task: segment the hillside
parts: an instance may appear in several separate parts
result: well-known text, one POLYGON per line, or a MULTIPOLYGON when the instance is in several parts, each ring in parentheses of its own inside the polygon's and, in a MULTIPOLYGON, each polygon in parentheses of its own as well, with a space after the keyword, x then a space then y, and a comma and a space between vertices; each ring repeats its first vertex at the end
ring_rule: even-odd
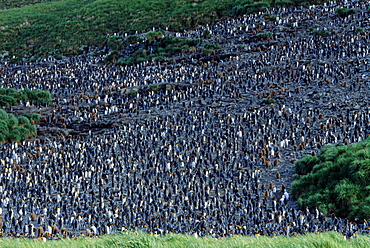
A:
MULTIPOLYGON (((175 0, 171 1, 161 0, 141 0, 133 1, 125 0, 121 1, 109 0, 66 0, 64 1, 3 1, 0 5, 0 21, 0 50, 4 57, 18 62, 24 58, 35 60, 41 57, 53 56, 57 58, 89 52, 106 52, 107 35, 141 32, 148 31, 154 28, 168 29, 172 31, 182 31, 219 20, 234 13, 241 14, 246 11, 261 11, 271 3, 253 5, 251 0, 175 0)), ((282 5, 286 6, 300 1, 273 1, 277 5, 282 5)))
MULTIPOLYGON (((270 8, 261 13, 225 18, 212 24, 183 32, 164 31, 150 43, 147 32, 137 34, 146 39, 118 50, 119 56, 132 56, 141 51, 140 57, 131 65, 107 63, 105 54, 97 55, 87 54, 57 59, 50 57, 34 62, 0 63, 1 87, 50 91, 53 99, 52 105, 28 104, 6 107, 8 113, 34 112, 40 114, 37 137, 22 142, 0 144, 0 235, 14 237, 57 239, 64 237, 95 237, 120 231, 137 229, 156 235, 163 235, 175 233, 218 239, 243 236, 298 236, 309 233, 336 232, 327 234, 334 240, 358 236, 359 240, 370 231, 368 220, 344 218, 312 208, 298 208, 291 192, 295 161, 304 155, 315 155, 327 144, 354 144, 367 138, 370 130, 369 85, 370 69, 368 20, 370 15, 368 0, 346 2, 331 2, 323 6, 283 8, 270 8), (155 49, 168 49, 158 44, 176 38, 203 41, 164 60, 147 59, 155 49), (346 16, 341 16, 338 7, 349 11, 346 16)), ((116 34, 109 36, 125 40, 125 35, 116 34)))

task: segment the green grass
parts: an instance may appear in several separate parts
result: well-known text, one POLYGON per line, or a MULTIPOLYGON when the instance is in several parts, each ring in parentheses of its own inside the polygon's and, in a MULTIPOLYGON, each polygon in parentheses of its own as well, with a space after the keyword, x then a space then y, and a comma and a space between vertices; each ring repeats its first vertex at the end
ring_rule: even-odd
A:
POLYGON ((367 247, 370 242, 370 237, 367 235, 359 235, 354 239, 346 241, 340 233, 329 232, 320 234, 309 234, 301 236, 289 237, 290 238, 281 236, 272 238, 268 237, 250 237, 236 236, 216 239, 211 237, 199 238, 195 238, 194 236, 178 234, 169 234, 161 236, 155 236, 150 234, 140 232, 126 233, 118 235, 111 235, 94 238, 64 239, 44 242, 24 239, 8 239, 4 238, 0 239, 0 247, 33 247, 37 248, 50 247, 99 247, 103 248, 126 247, 150 247, 157 248, 166 247, 181 248, 204 247, 231 248, 235 247, 256 248, 272 247, 277 248, 295 248, 299 247, 303 248, 315 248, 319 247, 332 248, 338 248, 367 247))
POLYGON ((293 181, 292 186, 292 192, 297 201, 298 205, 302 208, 307 206, 312 209, 316 207, 325 214, 335 213, 338 216, 342 217, 365 219, 370 218, 370 180, 370 138, 361 142, 346 146, 344 145, 328 145, 322 148, 319 156, 305 156, 295 163, 296 176, 297 180, 293 181))
MULTIPOLYGON (((247 0, 137 0, 75 0, 53 1, 38 1, 34 0, 14 1, 8 0, 0 4, 0 8, 9 8, 0 12, 0 54, 8 53, 5 57, 15 62, 24 58, 29 58, 33 57, 33 61, 39 57, 52 56, 59 58, 63 55, 75 55, 87 52, 86 46, 102 49, 107 43, 108 36, 117 33, 125 33, 132 34, 136 31, 147 32, 154 27, 158 29, 167 27, 173 31, 180 31, 211 23, 226 16, 233 14, 242 14, 246 11, 256 11, 267 6, 271 6, 275 2, 277 6, 282 1, 255 2, 247 0), (234 13, 237 7, 239 13, 234 13)), ((296 0, 284 1, 284 5, 291 5, 303 2, 296 0)), ((312 1, 312 3, 323 2, 322 0, 312 1)))

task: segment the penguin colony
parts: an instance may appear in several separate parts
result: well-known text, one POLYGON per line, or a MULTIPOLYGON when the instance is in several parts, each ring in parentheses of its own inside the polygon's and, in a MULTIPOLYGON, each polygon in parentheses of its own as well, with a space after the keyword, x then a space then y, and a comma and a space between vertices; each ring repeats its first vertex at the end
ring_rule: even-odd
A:
MULTIPOLYGON (((349 237, 357 233, 369 233, 370 224, 367 220, 351 221, 333 215, 325 216, 317 209, 298 210, 289 193, 294 160, 305 154, 316 154, 322 146, 331 143, 351 144, 365 139, 369 133, 369 30, 358 34, 353 27, 369 26, 369 1, 342 1, 328 3, 323 6, 271 9, 266 12, 279 16, 273 21, 264 20, 261 13, 221 21, 215 25, 172 35, 182 37, 199 38, 207 27, 212 33, 212 37, 224 48, 220 53, 233 54, 218 60, 198 60, 188 54, 179 55, 180 63, 146 63, 130 66, 103 65, 101 57, 80 56, 57 61, 47 59, 39 63, 1 64, 1 87, 40 89, 53 92, 54 103, 48 115, 42 113, 43 126, 70 129, 89 124, 109 122, 106 134, 92 130, 78 130, 70 135, 39 138, 17 143, 2 144, 0 155, 0 235, 15 237, 44 237, 49 238, 106 235, 127 228, 137 228, 151 233, 162 234, 170 232, 219 237, 231 235, 292 235, 309 232, 338 231, 349 237), (335 16, 335 9, 342 6, 356 9, 358 13, 342 19, 335 16), (155 91, 141 91, 125 95, 126 89, 139 89, 152 84, 165 85, 168 89, 155 91), (257 32, 274 32, 275 38, 269 41, 257 41, 253 38, 257 32), (327 37, 316 37, 307 29, 312 26, 319 29, 326 28, 332 33, 327 37), (277 101, 272 104, 262 104, 261 98, 271 98, 277 101)), ((39 105, 36 109, 42 111, 48 107, 39 105)), ((32 104, 24 103, 24 107, 35 108, 32 104)))

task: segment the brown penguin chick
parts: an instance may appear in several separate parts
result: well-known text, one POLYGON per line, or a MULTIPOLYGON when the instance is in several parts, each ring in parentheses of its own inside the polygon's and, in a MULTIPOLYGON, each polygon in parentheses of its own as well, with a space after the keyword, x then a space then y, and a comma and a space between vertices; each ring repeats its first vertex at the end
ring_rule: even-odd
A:
POLYGON ((52 227, 52 234, 55 235, 59 233, 59 228, 54 224, 52 227))
POLYGON ((271 181, 269 184, 269 189, 273 189, 274 187, 274 185, 271 181))
POLYGON ((265 192, 265 196, 267 199, 270 195, 269 191, 267 189, 265 192))
POLYGON ((35 213, 33 212, 32 212, 30 217, 31 219, 31 221, 36 221, 37 217, 35 213))
POLYGON ((276 172, 276 179, 280 179, 281 176, 279 172, 276 172))
POLYGON ((39 237, 43 237, 44 233, 44 228, 41 226, 39 226, 37 230, 37 236, 39 237))

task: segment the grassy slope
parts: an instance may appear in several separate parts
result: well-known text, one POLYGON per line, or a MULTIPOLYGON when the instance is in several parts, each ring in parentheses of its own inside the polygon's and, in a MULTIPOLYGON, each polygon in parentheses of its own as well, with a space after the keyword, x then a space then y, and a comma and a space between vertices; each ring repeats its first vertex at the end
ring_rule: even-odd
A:
MULTIPOLYGON (((82 52, 79 48, 86 44, 95 47, 103 47, 107 34, 120 33, 130 33, 148 31, 153 27, 160 28, 167 28, 174 31, 187 29, 208 23, 221 18, 229 14, 233 6, 245 4, 248 0, 128 0, 67 0, 61 1, 43 0, 26 0, 20 1, 8 0, 0 4, 0 9, 8 8, 0 11, 0 53, 8 50, 10 58, 18 58, 35 56, 62 55, 75 55, 82 52), (19 8, 10 7, 24 6, 19 8)), ((310 0, 316 2, 321 0, 310 0)))
POLYGON ((229 238, 225 238, 217 239, 209 237, 203 238, 196 238, 190 235, 170 234, 159 237, 144 233, 136 233, 104 236, 100 238, 82 238, 74 240, 66 239, 45 242, 23 239, 0 239, 0 247, 33 247, 37 248, 46 247, 107 247, 168 247, 179 248, 184 247, 188 248, 193 247, 223 247, 227 248, 238 247, 256 247, 254 248, 269 247, 283 248, 290 247, 317 247, 336 248, 367 247, 370 242, 370 236, 360 235, 356 239, 346 241, 340 233, 329 232, 322 234, 311 234, 287 238, 288 237, 276 237, 272 238, 266 237, 246 237, 236 236, 229 238))
POLYGON ((119 1, 115 0, 66 0, 64 1, 41 3, 28 6, 0 11, 0 51, 5 50, 16 56, 46 55, 58 53, 68 55, 79 53, 78 48, 84 45, 102 46, 106 35, 118 32, 122 33, 148 30, 152 27, 162 28, 169 27, 174 30, 178 30, 205 23, 223 16, 222 8, 228 8, 235 1, 217 0, 210 0, 194 5, 188 0, 138 0, 134 1, 128 0, 119 1))

